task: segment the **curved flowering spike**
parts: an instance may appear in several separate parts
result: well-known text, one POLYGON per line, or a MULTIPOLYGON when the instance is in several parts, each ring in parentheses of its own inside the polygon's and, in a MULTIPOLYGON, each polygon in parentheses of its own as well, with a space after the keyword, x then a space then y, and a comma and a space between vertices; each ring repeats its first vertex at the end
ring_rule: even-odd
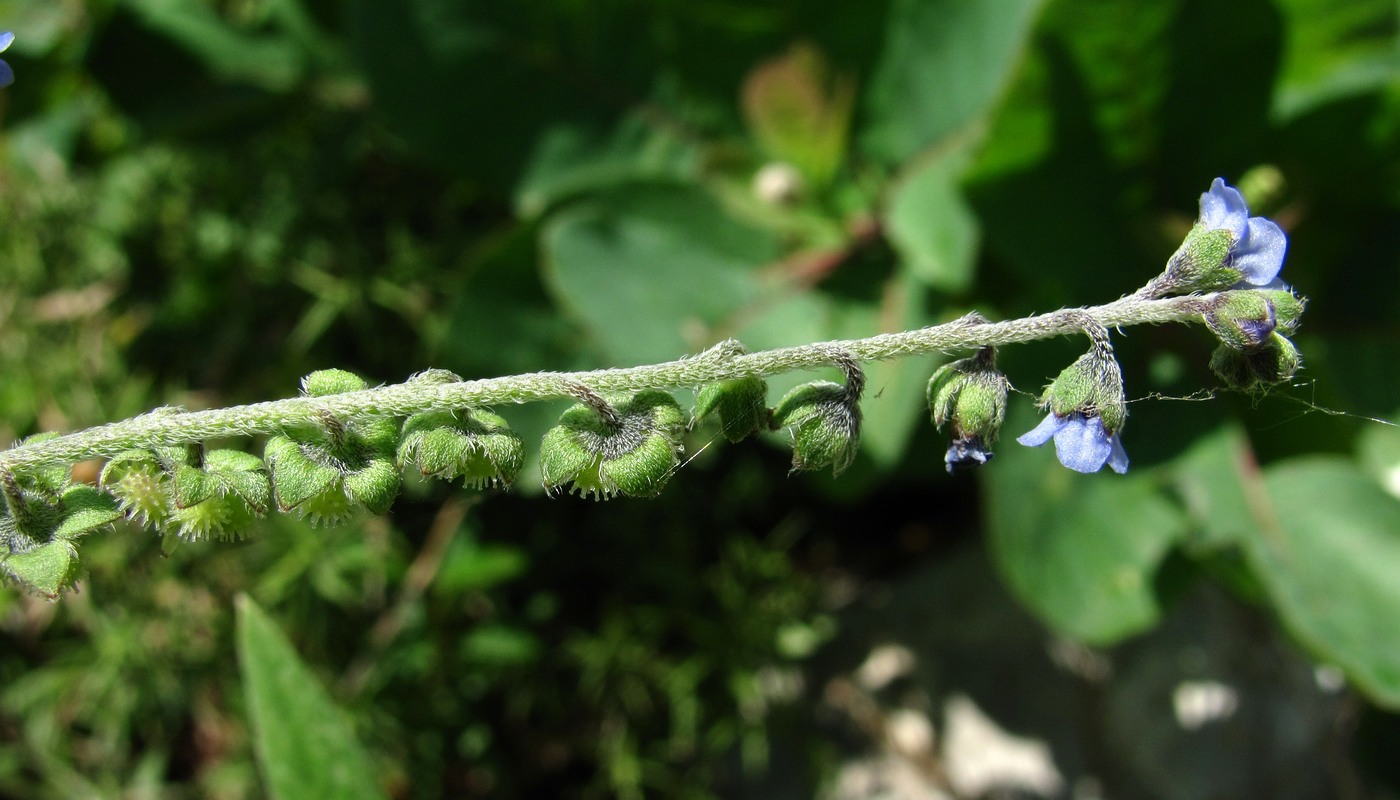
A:
POLYGON ((926 393, 933 421, 938 430, 951 421, 953 428, 953 439, 944 458, 950 475, 957 468, 979 466, 994 457, 988 446, 997 438, 1004 419, 1009 382, 995 367, 995 347, 982 347, 975 356, 954 361, 939 368, 929 380, 926 393))
POLYGON ((1224 343, 1213 352, 1210 362, 1211 369, 1228 386, 1239 389, 1253 390, 1285 382, 1291 379, 1301 366, 1301 356, 1291 341, 1275 331, 1258 347, 1242 350, 1224 343))
POLYGON ((678 465, 685 418, 677 403, 668 393, 657 390, 645 390, 613 404, 585 387, 578 387, 575 393, 583 402, 565 411, 558 425, 548 431, 543 439, 540 456, 543 481, 546 491, 552 494, 567 484, 573 492, 598 499, 608 499, 619 494, 630 496, 653 496, 659 493, 678 465))
POLYGON ((1121 370, 1113 354, 1106 328, 1089 318, 1085 323, 1085 331, 1091 338, 1091 349, 1063 371, 1046 389, 1040 405, 1049 412, 1039 426, 1016 439, 1022 445, 1038 447, 1054 438, 1057 457, 1064 466, 1082 473, 1098 472, 1105 464, 1120 474, 1128 469, 1128 457, 1122 445, 1120 434, 1127 417, 1121 370))
MULTIPOLYGON (((5 60, 0 60, 0 89, 11 85, 14 81, 14 74, 12 69, 5 60)), ((6 31, 0 33, 0 52, 7 50, 14 40, 14 33, 6 31)))
POLYGON ((816 381, 796 387, 783 397, 773 411, 772 421, 775 428, 787 427, 792 430, 794 452, 792 471, 816 470, 831 467, 834 475, 838 475, 850 466, 858 452, 862 419, 859 401, 864 385, 864 375, 859 366, 848 354, 838 353, 835 357, 837 364, 846 374, 845 385, 826 381, 816 381))
POLYGON ((1168 264, 1164 273, 1144 288, 1143 294, 1155 297, 1199 291, 1210 291, 1232 287, 1242 288, 1265 287, 1274 282, 1282 266, 1287 247, 1287 237, 1277 223, 1262 217, 1251 217, 1243 196, 1220 178, 1216 178, 1207 192, 1201 196, 1198 220, 1168 264))
MULTIPOLYGON (((386 512, 400 488, 400 476, 393 459, 400 426, 390 418, 370 418, 345 421, 328 412, 319 414, 318 425, 299 428, 269 438, 264 452, 277 505, 284 511, 295 510, 314 524, 335 524, 363 509, 376 514, 386 512)), ((339 370, 325 370, 310 374, 302 383, 305 394, 315 397, 364 389, 367 384, 355 374, 339 370)))
POLYGON ((448 480, 462 477, 465 486, 478 489, 499 486, 510 487, 526 460, 523 442, 499 415, 481 409, 465 409, 455 414, 451 412, 430 412, 411 416, 404 423, 403 436, 396 453, 399 467, 414 463, 424 476, 448 480))

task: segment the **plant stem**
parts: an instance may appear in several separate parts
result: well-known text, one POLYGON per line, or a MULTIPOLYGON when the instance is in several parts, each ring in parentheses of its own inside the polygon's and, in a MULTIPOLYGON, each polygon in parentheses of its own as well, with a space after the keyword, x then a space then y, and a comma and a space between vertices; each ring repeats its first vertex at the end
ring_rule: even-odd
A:
POLYGON ((576 397, 580 384, 598 393, 687 388, 749 376, 762 377, 834 365, 834 354, 843 352, 861 363, 936 352, 949 353, 1082 333, 1087 316, 1107 328, 1146 324, 1202 322, 1201 309, 1214 295, 1150 299, 1131 295, 1101 306, 1067 309, 1003 322, 981 322, 973 317, 915 330, 740 354, 731 346, 720 345, 704 353, 661 364, 570 373, 544 372, 452 383, 410 382, 329 396, 294 398, 188 413, 163 408, 134 418, 0 451, 0 469, 22 471, 44 465, 111 456, 130 449, 183 444, 236 435, 272 434, 293 426, 315 424, 329 415, 343 420, 363 416, 406 416, 422 412, 576 397))

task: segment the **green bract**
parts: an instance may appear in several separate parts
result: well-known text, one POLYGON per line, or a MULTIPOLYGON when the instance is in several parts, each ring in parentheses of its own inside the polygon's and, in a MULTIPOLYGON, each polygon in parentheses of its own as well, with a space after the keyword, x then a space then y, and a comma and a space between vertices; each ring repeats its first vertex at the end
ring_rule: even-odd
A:
POLYGON ((767 385, 763 379, 752 376, 710 384, 701 389, 697 396, 694 412, 696 420, 704 420, 713 415, 718 418, 722 434, 731 442, 738 442, 759 431, 767 430, 770 425, 770 411, 766 405, 767 385))
POLYGON ((773 411, 773 427, 786 427, 792 430, 794 452, 792 466, 793 471, 815 470, 830 467, 838 475, 850 466, 858 452, 861 426, 861 413, 857 397, 844 385, 828 381, 817 381, 798 386, 785 395, 773 411))
POLYGON ((567 484, 574 493, 605 500, 620 494, 628 496, 653 496, 659 493, 679 463, 685 418, 677 403, 667 392, 647 389, 618 402, 609 401, 616 420, 608 419, 589 403, 580 403, 565 411, 558 425, 548 431, 542 441, 540 457, 544 487, 551 494, 567 484))

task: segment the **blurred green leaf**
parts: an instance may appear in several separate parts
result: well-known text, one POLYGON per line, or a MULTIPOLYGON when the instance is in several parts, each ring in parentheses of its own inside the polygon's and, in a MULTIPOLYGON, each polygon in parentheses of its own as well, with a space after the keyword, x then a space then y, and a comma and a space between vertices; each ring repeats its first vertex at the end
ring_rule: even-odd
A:
POLYGON ((665 361, 712 344, 731 315, 763 294, 758 269, 778 255, 778 243, 772 234, 749 227, 728 216, 716 200, 698 186, 670 184, 634 184, 609 191, 566 208, 550 219, 541 233, 548 281, 560 305, 572 310, 586 325, 613 363, 620 366, 665 361))
POLYGON ((483 544, 477 541, 474 535, 464 531, 454 538, 433 584, 434 591, 452 593, 487 589, 520 576, 528 570, 529 560, 525 552, 518 548, 501 545, 483 544))
POLYGON ((1299 116, 1327 103, 1349 96, 1393 86, 1400 68, 1400 52, 1396 51, 1395 41, 1400 22, 1393 0, 1350 0, 1342 4, 1331 0, 1278 0, 1278 5, 1287 17, 1285 58, 1273 100, 1273 113, 1277 119, 1286 120, 1299 116))
POLYGON ((254 745, 269 795, 280 800, 336 800, 340 798, 385 798, 368 756, 356 740, 350 724, 271 619, 245 594, 237 599, 237 629, 239 662, 244 681, 254 745))
MULTIPOLYGON (((1161 496, 1150 477, 1144 475, 1078 474, 1056 463, 1052 444, 1033 449, 1004 440, 993 463, 982 471, 986 488, 986 511, 992 552, 999 569, 1019 599, 1057 631, 1092 644, 1108 644, 1153 626, 1162 613, 1152 586, 1156 569, 1186 528, 1181 513, 1161 496)), ((1008 421, 1007 434, 1028 428, 1025 413, 1014 413, 1008 421)))
POLYGON ((900 254, 909 273, 928 286, 946 292, 954 293, 968 290, 973 282, 980 229, 977 219, 962 194, 960 176, 967 159, 961 151, 941 153, 923 160, 907 172, 896 186, 886 216, 885 225, 892 244, 900 254))
POLYGON ((527 631, 504 625, 483 625, 474 628, 465 636, 459 646, 459 653, 465 661, 475 664, 506 667, 527 664, 537 660, 541 650, 540 642, 527 631))
POLYGON ((541 135, 538 148, 532 154, 515 189, 515 208, 525 218, 538 216, 552 205, 582 192, 638 181, 681 180, 694 176, 699 164, 698 147, 672 132, 652 124, 652 120, 644 114, 633 114, 621 120, 613 130, 602 136, 586 125, 559 125, 551 127, 541 135))
POLYGON ((742 89, 742 107, 751 129, 770 157, 794 165, 814 186, 824 186, 844 161, 855 95, 855 84, 849 77, 835 75, 820 50, 810 44, 800 42, 783 55, 758 65, 748 76, 742 89))
POLYGON ((1395 646, 1393 633, 1400 595, 1400 502, 1386 494, 1347 460, 1322 455, 1284 461, 1264 472, 1270 507, 1260 511, 1261 534, 1246 541, 1248 559, 1264 583, 1283 624, 1320 659, 1337 664, 1374 702, 1400 709, 1400 649, 1395 646))
MULTIPOLYGON (((255 36, 242 32, 220 17, 212 5, 186 0, 122 0, 149 26, 182 45, 197 56, 214 72, 225 79, 244 80, 271 91, 282 91, 290 88, 300 79, 306 68, 307 54, 299 43, 289 37, 278 35, 255 36)), ((287 5, 290 0, 285 0, 277 5, 287 5)))
POLYGON ((1227 424, 1197 439, 1188 450, 1172 462, 1173 484, 1192 521, 1195 534, 1189 543, 1206 551, 1240 543, 1247 538, 1258 534, 1258 526, 1251 513, 1251 495, 1258 493, 1260 473, 1248 440, 1238 424, 1227 424))
POLYGON ((1009 79, 1027 41, 1040 0, 985 0, 979 3, 962 0, 894 0, 888 13, 885 45, 866 92, 865 107, 867 120, 859 140, 867 153, 888 163, 899 163, 976 120, 995 101, 1009 79))

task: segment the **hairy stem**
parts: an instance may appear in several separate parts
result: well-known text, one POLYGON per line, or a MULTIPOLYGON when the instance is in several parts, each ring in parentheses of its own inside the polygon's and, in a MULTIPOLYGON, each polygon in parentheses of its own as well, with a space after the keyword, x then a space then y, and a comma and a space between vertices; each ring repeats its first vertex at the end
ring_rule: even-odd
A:
POLYGON ((453 383, 412 382, 328 396, 294 398, 198 412, 180 412, 168 409, 34 443, 17 446, 0 453, 0 469, 22 471, 42 465, 111 456, 133 448, 191 443, 219 437, 276 433, 286 428, 322 420, 328 415, 343 419, 369 415, 402 416, 431 411, 577 397, 579 385, 601 393, 697 387, 714 382, 750 376, 764 377, 836 364, 834 354, 843 353, 861 363, 935 352, 949 353, 1082 333, 1087 317, 1107 328, 1146 324, 1202 322, 1202 310, 1215 295, 1150 299, 1132 295, 1101 306, 1067 309, 1003 322, 985 322, 970 317, 923 329, 748 353, 720 345, 702 354, 660 364, 569 373, 545 372, 453 383))

